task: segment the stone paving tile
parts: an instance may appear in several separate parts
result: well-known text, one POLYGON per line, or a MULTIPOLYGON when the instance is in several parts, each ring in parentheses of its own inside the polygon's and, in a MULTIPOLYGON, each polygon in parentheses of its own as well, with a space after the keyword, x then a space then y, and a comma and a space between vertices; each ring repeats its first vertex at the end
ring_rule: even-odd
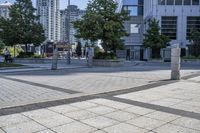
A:
POLYGON ((61 106, 57 106, 48 108, 50 110, 63 114, 70 112, 76 111, 81 109, 79 109, 79 108, 68 105, 59 105, 61 106))
POLYGON ((77 120, 79 120, 87 119, 97 116, 97 114, 84 110, 77 110, 79 111, 75 111, 63 114, 66 116, 77 120))
POLYGON ((82 102, 78 102, 70 104, 68 105, 74 106, 78 108, 87 109, 85 108, 90 108, 98 106, 97 104, 92 103, 84 101, 82 102))
POLYGON ((127 99, 136 101, 145 102, 150 102, 162 99, 166 97, 166 96, 156 94, 151 92, 152 91, 145 90, 143 91, 137 92, 125 94, 116 96, 115 97, 127 99))
MULTIPOLYGON (((183 103, 189 106, 195 106, 200 108, 200 103, 195 101, 186 101, 183 103)), ((200 100, 199 96, 198 97, 200 100)))
POLYGON ((184 127, 193 129, 198 130, 199 130, 200 133, 200 120, 193 119, 184 117, 182 117, 176 120, 171 122, 173 124, 184 127))
POLYGON ((90 133, 107 133, 101 130, 98 130, 90 133))
POLYGON ((39 124, 34 121, 27 121, 29 122, 25 122, 9 126, 3 127, 2 129, 7 133, 30 133, 40 131, 45 129, 47 128, 39 124))
POLYGON ((100 98, 99 99, 87 100, 90 102, 95 103, 106 106, 118 109, 122 109, 127 108, 133 106, 128 104, 127 104, 114 101, 100 98))
POLYGON ((166 122, 169 122, 174 120, 180 117, 180 116, 175 115, 171 114, 158 111, 152 113, 150 113, 144 116, 148 117, 159 120, 166 122))
POLYGON ((84 120, 81 120, 82 122, 87 124, 98 129, 100 129, 111 126, 115 124, 120 123, 116 121, 102 116, 97 116, 99 117, 96 117, 84 120))
POLYGON ((56 133, 48 129, 47 130, 44 130, 37 132, 34 133, 56 133))
POLYGON ((57 115, 59 114, 52 111, 45 109, 38 109, 40 110, 36 110, 22 113, 24 115, 32 119, 37 119, 38 121, 38 119, 51 117, 55 115, 57 115))
POLYGON ((133 119, 129 121, 125 122, 139 127, 149 130, 151 130, 155 128, 159 127, 164 124, 167 122, 165 122, 154 119, 146 117, 138 117, 140 118, 133 119))
POLYGON ((105 115, 103 116, 116 120, 121 122, 129 120, 135 118, 139 117, 140 116, 132 113, 131 113, 120 111, 115 111, 117 112, 113 112, 105 115))
POLYGON ((109 133, 143 133, 147 132, 147 130, 140 128, 129 124, 123 123, 121 123, 116 125, 103 129, 104 130, 109 133))
POLYGON ((98 130, 94 128, 82 123, 78 122, 74 122, 64 125, 53 128, 51 129, 57 133, 89 133, 93 131, 98 130))
POLYGON ((116 109, 111 108, 104 106, 99 106, 97 107, 86 109, 87 110, 94 113, 102 115, 116 111, 116 109))
POLYGON ((200 105, 199 107, 186 104, 182 103, 180 104, 179 104, 171 106, 173 108, 187 111, 193 112, 200 113, 200 105))
POLYGON ((150 113, 155 112, 155 110, 148 109, 140 107, 135 106, 122 110, 124 111, 136 114, 143 115, 150 113))
POLYGON ((20 114, 14 114, 12 115, 0 116, 0 127, 8 126, 20 123, 29 121, 31 120, 26 117, 20 114))
POLYGON ((46 127, 50 128, 66 124, 73 122, 74 120, 69 118, 62 115, 53 115, 55 116, 51 116, 46 118, 38 119, 33 119, 42 125, 44 125, 46 127))
POLYGON ((199 133, 199 131, 195 130, 194 130, 187 128, 182 127, 171 124, 167 124, 165 125, 160 127, 152 131, 155 131, 157 133, 199 133))
POLYGON ((1 129, 0 129, 0 133, 6 133, 1 129))
POLYGON ((157 101, 152 101, 151 104, 159 105, 162 106, 169 107, 176 104, 183 102, 184 100, 177 99, 171 98, 163 98, 165 99, 155 100, 157 101))

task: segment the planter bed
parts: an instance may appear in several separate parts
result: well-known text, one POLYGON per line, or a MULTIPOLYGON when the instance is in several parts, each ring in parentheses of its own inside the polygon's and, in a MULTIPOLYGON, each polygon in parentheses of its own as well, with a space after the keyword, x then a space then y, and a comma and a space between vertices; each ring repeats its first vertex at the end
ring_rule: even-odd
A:
POLYGON ((182 59, 182 63, 193 64, 199 64, 200 66, 200 59, 182 59))
POLYGON ((110 67, 119 67, 124 65, 124 60, 108 60, 104 59, 106 60, 102 59, 94 59, 93 62, 94 67, 95 66, 110 67))

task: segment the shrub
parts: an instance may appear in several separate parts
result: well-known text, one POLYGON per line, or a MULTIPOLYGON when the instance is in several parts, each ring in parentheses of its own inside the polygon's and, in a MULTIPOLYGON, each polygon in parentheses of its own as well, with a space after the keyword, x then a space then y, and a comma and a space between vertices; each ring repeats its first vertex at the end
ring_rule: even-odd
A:
POLYGON ((16 57, 19 58, 31 58, 35 55, 34 54, 33 52, 20 52, 18 56, 16 57))
POLYGON ((200 56, 196 57, 197 56, 188 55, 190 56, 184 56, 183 59, 200 59, 200 56))
POLYGON ((107 60, 112 59, 117 59, 116 54, 115 54, 111 52, 112 53, 100 52, 98 53, 96 53, 94 57, 94 59, 109 59, 107 60))

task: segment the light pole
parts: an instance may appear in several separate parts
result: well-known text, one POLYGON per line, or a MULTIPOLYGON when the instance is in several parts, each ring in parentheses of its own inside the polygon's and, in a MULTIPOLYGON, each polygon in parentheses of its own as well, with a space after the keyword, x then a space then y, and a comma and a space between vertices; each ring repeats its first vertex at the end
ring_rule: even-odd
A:
MULTIPOLYGON (((70 14, 71 16, 70 7, 70 0, 68 0, 68 42, 69 44, 67 45, 70 45, 70 14)), ((71 49, 68 49, 67 58, 67 64, 71 64, 70 50, 71 49)))

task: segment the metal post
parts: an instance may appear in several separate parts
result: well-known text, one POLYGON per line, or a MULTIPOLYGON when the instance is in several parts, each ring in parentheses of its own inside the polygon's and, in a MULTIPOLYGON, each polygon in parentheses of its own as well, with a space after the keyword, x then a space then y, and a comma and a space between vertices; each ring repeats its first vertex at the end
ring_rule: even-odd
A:
POLYGON ((52 64, 52 68, 50 69, 54 70, 57 70, 57 66, 58 58, 58 49, 56 47, 53 52, 52 64))
POLYGON ((71 64, 71 63, 70 50, 68 50, 67 53, 67 64, 71 64))
POLYGON ((179 47, 178 48, 178 44, 177 47, 173 47, 171 50, 171 80, 180 80, 180 61, 181 63, 180 59, 180 55, 181 51, 179 47))

